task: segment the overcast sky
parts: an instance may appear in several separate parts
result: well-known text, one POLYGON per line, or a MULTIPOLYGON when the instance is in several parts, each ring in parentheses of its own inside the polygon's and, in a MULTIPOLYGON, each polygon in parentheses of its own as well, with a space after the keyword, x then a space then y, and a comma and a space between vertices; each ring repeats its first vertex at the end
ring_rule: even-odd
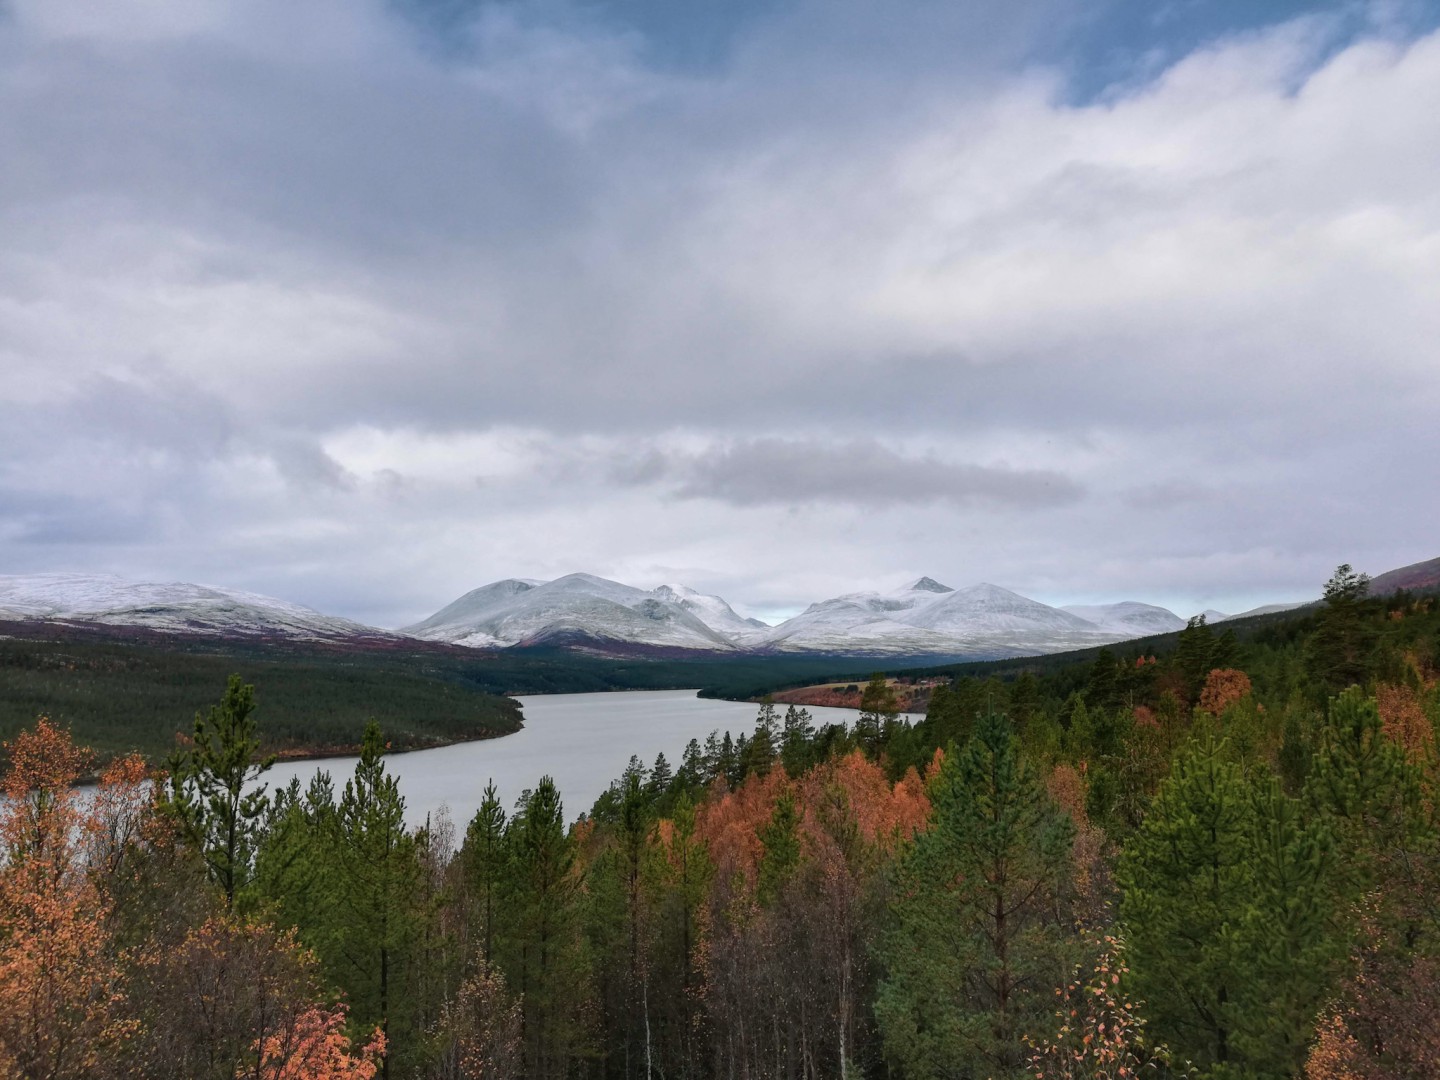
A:
POLYGON ((1142 599, 1188 612, 1312 597, 1339 561, 1376 572, 1440 554, 1440 4, 1051 0, 727 0, 0 0, 0 572, 88 571, 250 588, 379 625, 402 625, 495 578, 588 571, 643 586, 682 581, 769 619, 846 590, 893 587, 926 573, 956 587, 986 580, 1050 603, 1142 599))

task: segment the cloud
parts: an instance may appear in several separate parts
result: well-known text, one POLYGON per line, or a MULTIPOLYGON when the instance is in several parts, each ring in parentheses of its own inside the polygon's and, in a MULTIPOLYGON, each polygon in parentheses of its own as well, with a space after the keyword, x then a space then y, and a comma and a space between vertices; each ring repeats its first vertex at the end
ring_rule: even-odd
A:
POLYGON ((16 0, 0 29, 0 370, 0 558, 12 569, 97 569, 228 582, 395 625, 488 578, 573 570, 678 577, 772 606, 909 574, 1004 581, 1066 600, 1069 589, 1234 607, 1308 591, 1342 558, 1374 570, 1434 554, 1412 507, 1440 502, 1434 341, 1440 338, 1440 33, 1327 14, 1199 37, 1079 98, 1064 35, 1086 10, 1060 0, 1022 4, 759 3, 706 29, 652 5, 478 4, 446 27, 446 50, 383 3, 117 0, 99 15, 84 3, 16 0))
POLYGON ((949 463, 932 455, 906 456, 873 440, 854 440, 832 444, 817 441, 765 438, 728 443, 694 454, 670 455, 655 450, 625 465, 618 475, 632 484, 663 482, 681 499, 710 498, 738 507, 786 506, 825 503, 862 507, 885 507, 937 503, 965 506, 984 504, 1021 508, 1054 506, 1075 500, 1080 494, 1079 486, 1053 471, 949 463))

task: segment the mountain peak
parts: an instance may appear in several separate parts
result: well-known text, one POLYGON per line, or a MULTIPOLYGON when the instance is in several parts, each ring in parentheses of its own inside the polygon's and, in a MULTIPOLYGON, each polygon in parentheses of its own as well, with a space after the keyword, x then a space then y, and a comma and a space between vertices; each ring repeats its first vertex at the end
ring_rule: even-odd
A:
POLYGON ((936 593, 944 593, 953 592, 953 589, 940 583, 928 576, 923 576, 908 586, 908 591, 920 591, 936 593))

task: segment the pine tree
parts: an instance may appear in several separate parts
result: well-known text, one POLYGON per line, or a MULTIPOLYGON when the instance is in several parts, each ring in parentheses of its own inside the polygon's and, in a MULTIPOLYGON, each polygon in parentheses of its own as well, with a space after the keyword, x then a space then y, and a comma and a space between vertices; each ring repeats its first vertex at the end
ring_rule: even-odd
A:
POLYGON ((642 889, 642 873, 647 840, 652 824, 650 801, 642 784, 640 771, 629 769, 622 778, 620 813, 616 856, 621 883, 625 940, 623 964, 624 981, 625 1061, 639 1061, 648 1025, 647 998, 644 992, 647 970, 648 920, 645 899, 642 889))
POLYGON ((1129 943, 1134 993, 1145 1002, 1153 1033, 1179 1056, 1206 1068, 1239 1069, 1241 1075, 1287 1077, 1300 1068, 1314 1015, 1324 997, 1328 979, 1328 833, 1322 823, 1304 816, 1271 777, 1249 782, 1222 742, 1208 736, 1181 753, 1147 816, 1124 850, 1116 874, 1124 894, 1119 913, 1129 943))
POLYGON ((1185 629, 1179 633, 1175 650, 1170 659, 1169 666, 1179 677, 1187 703, 1193 703, 1197 698, 1206 676, 1216 665, 1218 649, 1214 633, 1207 624, 1204 614, 1191 617, 1185 629))
POLYGON ((459 857, 469 909, 468 922, 472 948, 486 967, 498 963, 498 941, 505 903, 504 891, 510 854, 506 837, 506 815, 493 782, 489 780, 484 790, 481 805, 467 827, 465 838, 459 857))
POLYGON ((692 794, 706 782, 706 769, 704 757, 698 740, 692 738, 686 745, 679 768, 676 774, 676 783, 682 792, 692 794))
POLYGON ((653 1015, 657 1025, 653 1040, 660 1045, 658 1056, 668 1066, 656 1075, 688 1077, 700 1075, 700 1017, 698 1007, 703 987, 703 972, 697 963, 702 937, 702 912, 714 870, 704 840, 698 835, 695 805, 682 792, 670 819, 659 822, 647 854, 644 882, 653 919, 645 1004, 647 1019, 653 1015))
POLYGON ((256 850, 254 884, 255 896, 277 913, 280 924, 295 928, 304 942, 314 945, 334 924, 332 913, 334 862, 338 833, 333 787, 329 772, 319 771, 302 794, 298 778, 274 794, 256 850))
POLYGON ((565 829, 560 794, 548 775, 524 799, 507 832, 513 854, 514 900, 518 914, 514 955, 506 981, 520 997, 523 1011, 525 1075, 537 1080, 563 1077, 585 1041, 580 1008, 586 996, 588 979, 580 937, 580 877, 577 873, 574 846, 565 829))
POLYGON ((1394 838, 1396 831, 1404 827, 1408 803, 1413 799, 1417 778, 1406 760, 1403 750, 1384 735, 1378 707, 1359 687, 1351 687, 1330 701, 1327 715, 1320 728, 1306 788, 1310 804, 1344 822, 1349 831, 1368 834, 1371 840, 1358 846, 1372 846, 1376 837, 1394 838))
POLYGON ((1062 917, 1073 825, 1054 805, 1031 769, 1021 758, 1010 724, 993 711, 983 716, 965 750, 948 754, 932 787, 933 822, 902 858, 896 874, 890 926, 880 953, 889 972, 879 990, 876 1011, 888 1056, 908 1075, 920 1077, 1019 1076, 1024 1062, 1023 1035, 1040 1023, 1068 967, 1062 917))
POLYGON ((377 722, 367 723, 354 777, 346 783, 338 809, 335 949, 331 954, 332 977, 346 990, 355 1021, 379 1026, 390 1045, 382 1065, 382 1075, 388 1079, 392 1060, 414 1051, 413 1016, 418 1003, 404 992, 408 966, 420 928, 416 902, 421 893, 421 874, 414 837, 404 827, 404 802, 395 776, 386 772, 383 757, 386 748, 377 722))
POLYGON ((855 739, 872 756, 878 753, 891 726, 895 723, 899 710, 897 698, 883 673, 878 672, 873 675, 862 693, 859 716, 855 723, 855 739))
POLYGON ((755 728, 757 736, 762 733, 767 742, 773 747, 776 743, 780 729, 780 720, 777 707, 772 697, 768 695, 762 700, 757 716, 755 728))
POLYGON ((738 782, 741 775, 739 768, 739 750, 731 734, 727 729, 721 741, 716 759, 716 775, 725 778, 727 783, 733 788, 738 782))
POLYGON ((1353 908, 1363 897, 1390 883, 1394 865, 1408 862, 1406 855, 1432 828, 1423 802, 1419 768, 1408 761, 1402 748, 1385 735, 1376 702, 1357 687, 1351 687, 1332 700, 1319 727, 1303 797, 1311 812, 1326 816, 1334 830, 1341 853, 1334 882, 1339 900, 1353 908))
POLYGON ((1031 671, 1021 672, 1011 686, 1009 709, 1009 714, 1015 724, 1023 731, 1025 727, 1040 709, 1040 696, 1039 681, 1031 671))
POLYGON ((1368 664, 1377 634, 1366 619, 1363 602, 1368 591, 1369 579, 1367 575, 1355 572, 1349 564, 1341 564, 1327 583, 1323 593, 1325 605, 1319 616, 1316 630, 1307 643, 1305 658, 1307 668, 1314 682, 1334 692, 1364 682, 1368 664))
POLYGON ((763 848, 763 854, 758 867, 757 884, 757 898, 762 905, 769 905, 774 902, 784 884, 794 872, 800 861, 799 814, 794 793, 786 789, 778 798, 770 820, 757 833, 763 848))
POLYGON ((255 839, 268 804, 264 787, 253 782, 273 764, 274 757, 259 757, 260 744, 253 715, 255 704, 254 686, 245 684, 237 673, 231 675, 222 701, 204 714, 196 713, 191 744, 176 751, 166 762, 169 781, 165 804, 189 842, 201 853, 211 878, 223 892, 227 906, 233 906, 238 891, 246 884, 250 873, 255 839))
POLYGON ((663 751, 657 754, 655 762, 650 771, 649 779, 646 785, 646 796, 652 803, 666 795, 674 778, 673 772, 663 751))
MULTIPOLYGON (((727 770, 725 756, 727 751, 717 731, 712 731, 705 740, 703 756, 704 766, 701 783, 707 785, 718 776, 725 775, 727 770)), ((728 730, 725 737, 728 741, 729 735, 728 730)), ((732 745, 729 751, 733 752, 732 745)))
POLYGON ((1121 704, 1119 672, 1119 663, 1114 653, 1107 648, 1101 648, 1091 665, 1085 691, 1085 699, 1088 706, 1101 710, 1108 710, 1116 708, 1121 704))
POLYGON ((810 711, 790 704, 784 716, 780 744, 780 757, 787 774, 793 777, 799 776, 811 762, 811 743, 816 735, 810 711))
POLYGON ((762 706, 762 717, 749 740, 742 743, 739 749, 739 774, 741 778, 751 775, 763 776, 769 773, 776 756, 776 723, 773 716, 774 705, 762 706), (767 718, 763 711, 768 708, 772 714, 767 718))

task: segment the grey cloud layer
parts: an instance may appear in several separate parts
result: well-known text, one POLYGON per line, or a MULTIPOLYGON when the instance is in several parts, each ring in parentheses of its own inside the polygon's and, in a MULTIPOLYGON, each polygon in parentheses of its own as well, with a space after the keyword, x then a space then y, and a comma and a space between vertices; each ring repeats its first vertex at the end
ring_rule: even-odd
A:
POLYGON ((654 450, 615 471, 621 482, 665 484, 678 498, 711 498, 738 507, 793 506, 819 502, 864 507, 892 507, 910 504, 947 503, 960 507, 987 504, 1020 507, 1044 507, 1064 504, 1080 498, 1080 486, 1054 471, 950 463, 931 456, 907 456, 870 439, 837 443, 766 438, 717 445, 699 453, 671 453, 654 450))
POLYGON ((462 48, 438 56, 378 2, 16 0, 0 31, 0 367, 0 558, 12 569, 90 569, 194 577, 276 592, 358 617, 402 623, 485 578, 586 569, 637 579, 677 577, 776 605, 912 572, 1046 589, 1049 599, 1282 600, 1344 558, 1373 570, 1435 553, 1414 507, 1440 505, 1440 389, 1432 343, 1440 338, 1440 36, 1335 38, 1337 22, 1313 18, 1206 48, 1090 106, 1065 103, 1058 74, 1015 62, 1075 10, 1064 3, 988 4, 785 3, 735 31, 721 64, 654 66, 643 42, 590 20, 528 21, 514 5, 484 5, 462 48), (784 538, 754 542, 784 512, 784 538))

